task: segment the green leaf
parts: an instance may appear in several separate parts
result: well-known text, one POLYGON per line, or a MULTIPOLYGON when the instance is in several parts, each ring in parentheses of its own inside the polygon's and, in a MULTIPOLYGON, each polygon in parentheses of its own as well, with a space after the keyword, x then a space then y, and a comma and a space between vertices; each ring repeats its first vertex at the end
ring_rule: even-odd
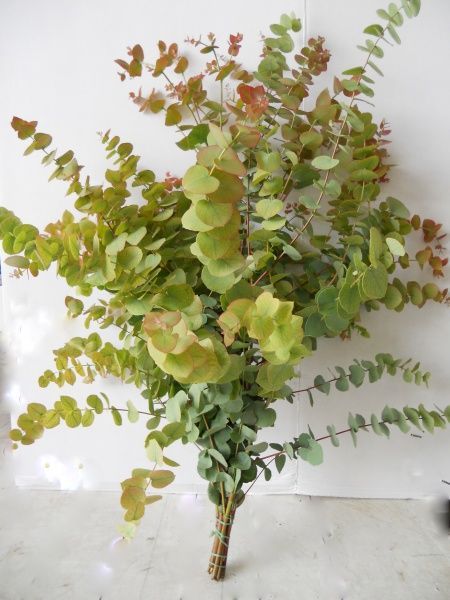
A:
POLYGON ((86 409, 83 414, 82 417, 81 424, 83 427, 87 427, 91 425, 94 421, 94 413, 91 409, 86 409))
POLYGON ((270 392, 276 391, 282 388, 286 382, 290 380, 294 375, 294 371, 292 365, 281 364, 279 365, 265 363, 258 371, 256 379, 257 384, 265 391, 270 392))
POLYGON ((378 75, 383 76, 385 76, 384 75, 380 68, 372 61, 368 61, 368 64, 378 75))
POLYGON ((40 403, 33 402, 27 405, 27 412, 31 419, 36 420, 38 420, 45 415, 46 411, 47 410, 45 405, 40 403))
POLYGON ((17 255, 18 256, 11 256, 4 259, 4 263, 10 266, 21 269, 26 269, 28 268, 30 264, 30 260, 26 257, 17 255))
POLYGON ((256 403, 255 410, 257 419, 257 423, 258 427, 271 427, 274 425, 276 418, 276 413, 274 409, 265 407, 263 403, 256 403))
POLYGON ((272 231, 274 231, 280 229, 285 225, 286 221, 285 217, 279 216, 275 216, 270 219, 263 221, 262 226, 265 230, 272 231))
POLYGON ((325 380, 323 376, 321 375, 317 375, 314 380, 314 386, 321 392, 327 395, 329 394, 330 390, 330 382, 325 380))
POLYGON ((332 445, 338 448, 340 444, 339 439, 336 434, 336 430, 334 425, 330 425, 326 427, 328 432, 329 433, 332 445))
POLYGON ((359 309, 361 301, 357 285, 352 285, 345 283, 339 291, 338 300, 344 311, 351 315, 357 312, 359 309))
POLYGON ((111 411, 114 423, 118 426, 122 425, 122 417, 120 413, 115 407, 111 407, 111 411))
POLYGON ((369 258, 371 265, 376 267, 379 259, 383 250, 383 242, 382 237, 378 229, 372 226, 370 229, 369 254, 369 258))
POLYGON ((395 408, 390 407, 386 405, 383 410, 382 413, 382 420, 387 422, 390 424, 394 423, 396 421, 398 412, 395 408))
POLYGON ((127 242, 131 245, 137 245, 144 238, 147 233, 147 228, 144 226, 137 228, 133 233, 127 234, 127 242))
POLYGON ((249 427, 245 425, 244 424, 241 428, 241 432, 244 437, 251 442, 252 442, 256 441, 257 437, 257 435, 255 431, 249 427))
POLYGON ((292 151, 288 150, 285 150, 285 154, 287 158, 288 158, 292 165, 294 165, 298 164, 298 158, 296 154, 292 151))
POLYGON ((229 140, 227 139, 227 135, 229 139, 229 133, 225 134, 223 130, 214 123, 210 122, 208 126, 209 126, 210 139, 209 142, 218 146, 223 149, 227 149, 229 145, 229 140))
POLYGON ((73 318, 79 316, 82 312, 84 308, 83 302, 81 300, 74 298, 68 295, 65 299, 65 304, 68 309, 68 315, 73 318))
POLYGON ((306 322, 305 329, 305 335, 311 337, 317 338, 322 336, 327 333, 327 328, 323 320, 322 316, 318 313, 314 313, 309 316, 306 322))
POLYGON ((279 213, 283 208, 283 203, 281 200, 269 198, 264 198, 256 203, 255 208, 257 215, 265 219, 270 219, 279 213))
POLYGON ((279 473, 281 473, 286 462, 286 454, 282 453, 284 454, 278 454, 275 458, 275 465, 278 472, 279 473))
POLYGON ((316 210, 319 208, 319 204, 317 203, 317 199, 312 198, 308 196, 303 196, 302 194, 299 199, 299 203, 308 208, 312 210, 316 210))
POLYGON ((293 167, 292 172, 292 180, 298 185, 295 187, 302 188, 308 187, 311 185, 318 179, 320 179, 320 173, 315 169, 308 165, 303 163, 299 163, 293 167))
POLYGON ((338 391, 342 391, 343 392, 348 391, 349 387, 349 380, 347 374, 343 368, 338 366, 334 367, 338 373, 339 377, 340 378, 336 380, 335 386, 338 391))
POLYGON ((422 418, 422 423, 424 427, 429 433, 433 433, 435 426, 434 420, 432 416, 429 412, 424 406, 423 404, 420 404, 418 408, 419 414, 422 418))
POLYGON ((384 31, 382 26, 378 24, 372 24, 374 25, 370 25, 364 29, 363 33, 364 33, 378 37, 380 37, 383 35, 383 31, 384 31))
POLYGON ((226 203, 216 203, 209 200, 200 200, 195 207, 196 214, 201 221, 207 225, 214 227, 220 227, 226 225, 230 220, 234 211, 233 205, 226 203))
POLYGON ((444 409, 444 415, 449 423, 450 423, 450 405, 444 409))
POLYGON ((388 279, 387 272, 385 268, 381 263, 377 267, 371 266, 365 272, 362 279, 362 288, 367 297, 371 299, 379 299, 384 297, 387 291, 388 279))
POLYGON ((166 487, 171 484, 175 480, 175 476, 173 472, 168 470, 154 470, 149 473, 149 478, 153 487, 159 489, 166 487))
POLYGON ((291 259, 295 261, 299 261, 302 259, 302 255, 300 253, 294 246, 288 244, 284 244, 286 245, 283 245, 283 253, 290 257, 291 259))
POLYGON ((155 296, 154 303, 168 310, 181 310, 188 307, 194 302, 195 296, 191 286, 187 284, 175 284, 167 286, 160 294, 155 296))
POLYGON ((388 25, 387 30, 391 36, 394 41, 398 44, 401 44, 401 40, 393 24, 392 23, 388 25))
POLYGON ((330 170, 334 168, 339 164, 339 160, 326 155, 322 155, 314 158, 311 163, 313 167, 319 170, 330 170))
POLYGON ((388 428, 384 423, 380 422, 375 414, 371 414, 371 425, 373 430, 377 435, 389 437, 390 433, 388 428))
POLYGON ((135 269, 142 260, 143 254, 142 250, 137 246, 128 246, 117 254, 117 259, 119 264, 126 270, 131 270, 135 269))
POLYGON ((328 313, 334 312, 336 304, 336 300, 338 295, 338 292, 336 288, 331 286, 323 288, 317 292, 316 297, 316 302, 319 309, 320 313, 325 315, 328 313))
POLYGON ((203 471, 212 467, 213 463, 208 450, 204 450, 199 453, 198 457, 198 461, 197 463, 198 469, 203 471))
POLYGON ((36 133, 34 137, 34 147, 37 149, 43 149, 47 147, 51 144, 52 140, 52 138, 49 134, 41 133, 36 133))
POLYGON ((364 380, 365 376, 365 371, 360 365, 354 364, 349 367, 350 374, 349 379, 352 384, 356 387, 360 387, 362 384, 364 380))
POLYGON ((231 494, 234 490, 235 486, 233 478, 227 473, 222 471, 223 472, 218 473, 216 477, 216 481, 219 482, 223 482, 224 484, 225 490, 227 494, 231 494))
POLYGON ((384 300, 385 305, 387 309, 393 310, 399 306, 402 303, 403 299, 402 295, 398 289, 394 285, 388 284, 387 291, 384 300))
POLYGON ((210 272, 206 266, 203 267, 201 277, 203 282, 208 289, 219 294, 223 294, 233 286, 236 280, 233 274, 225 276, 215 276, 210 272))
POLYGON ((185 424, 182 422, 173 422, 165 425, 162 430, 162 434, 168 439, 164 440, 164 445, 168 445, 176 441, 182 437, 185 433, 185 424))
POLYGON ((203 195, 206 194, 210 194, 216 191, 219 186, 219 180, 209 175, 209 170, 200 165, 196 165, 189 168, 184 175, 182 182, 183 188, 190 193, 203 195))
POLYGON ((423 431, 421 426, 421 422, 418 411, 416 409, 406 406, 403 408, 403 412, 407 419, 412 423, 421 431, 423 431))
MULTIPOLYGON (((318 132, 314 130, 310 130, 301 134, 300 135, 300 141, 303 145, 312 149, 316 149, 320 147, 323 141, 323 136, 318 132)), ((312 165, 315 166, 317 165, 312 165)))
POLYGON ((103 403, 101 399, 96 395, 89 395, 86 401, 88 405, 89 406, 95 410, 96 414, 101 414, 103 411, 103 403))
POLYGON ((75 399, 69 396, 63 395, 60 397, 60 401, 64 411, 69 411, 73 410, 77 408, 77 403, 75 399))
POLYGON ((182 120, 182 116, 177 104, 172 104, 167 108, 165 121, 165 125, 170 126, 172 126, 178 124, 182 120))
POLYGON ((183 150, 187 150, 194 149, 197 145, 205 143, 209 132, 209 128, 207 124, 198 124, 192 128, 188 135, 178 142, 177 141, 177 146, 183 150))
POLYGON ((146 446, 146 450, 147 456, 151 462, 154 462, 160 466, 163 462, 163 456, 162 449, 160 445, 156 439, 150 439, 146 446))
POLYGON ((357 169, 353 171, 352 170, 351 176, 350 176, 352 180, 354 180, 362 182, 369 182, 378 178, 378 176, 375 172, 365 168, 360 168, 362 169, 357 169))
POLYGON ((226 460, 222 454, 217 450, 211 447, 208 451, 209 455, 213 457, 216 461, 226 468, 228 468, 228 464, 226 460))
POLYGON ((45 428, 50 429, 55 427, 59 425, 60 421, 60 416, 56 410, 51 409, 46 412, 43 416, 42 420, 42 424, 45 428))
POLYGON ((395 423, 399 428, 402 433, 407 433, 410 431, 410 427, 403 413, 399 411, 398 410, 397 419, 395 423))
POLYGON ((167 399, 165 407, 166 411, 166 417, 169 423, 172 422, 179 422, 181 419, 181 410, 180 405, 178 401, 177 395, 174 396, 167 399))
POLYGON ((136 298, 134 297, 128 300, 126 300, 125 305, 128 311, 132 315, 143 315, 151 311, 153 307, 153 296, 149 295, 141 298, 136 298))
POLYGON ((386 237, 386 242, 388 246, 391 253, 395 256, 404 256, 406 252, 404 247, 403 244, 396 239, 391 237, 386 237))
POLYGON ((319 443, 314 440, 309 434, 301 434, 297 440, 300 447, 298 451, 299 456, 304 460, 315 466, 321 464, 323 461, 323 452, 322 448, 319 443))
POLYGON ((172 467, 176 467, 181 466, 176 461, 172 460, 165 456, 163 456, 163 462, 168 466, 172 467))
POLYGON ((77 427, 81 424, 82 418, 82 414, 80 409, 76 408, 65 413, 65 421, 68 427, 72 428, 76 428, 77 427))
POLYGON ((22 431, 16 428, 12 429, 11 429, 9 433, 9 437, 12 441, 17 442, 22 440, 23 435, 22 431))
POLYGON ((413 380, 414 376, 410 369, 405 369, 403 373, 403 380, 407 383, 411 383, 413 380))
POLYGON ((406 206, 402 202, 397 199, 392 197, 386 198, 386 203, 388 207, 392 214, 400 218, 405 219, 410 219, 410 213, 406 206))
POLYGON ((137 422, 139 418, 139 413, 137 409, 131 400, 128 400, 127 403, 128 413, 127 413, 129 421, 133 423, 137 422))

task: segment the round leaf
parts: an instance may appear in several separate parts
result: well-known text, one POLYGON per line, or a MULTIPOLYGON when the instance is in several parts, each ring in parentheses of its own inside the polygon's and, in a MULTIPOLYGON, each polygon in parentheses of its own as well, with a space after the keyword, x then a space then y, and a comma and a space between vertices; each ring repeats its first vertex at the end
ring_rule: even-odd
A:
POLYGON ((219 180, 209 175, 209 170, 200 165, 196 165, 189 168, 184 175, 182 182, 183 188, 187 191, 194 194, 209 194, 215 192, 219 186, 219 180))
POLYGON ((142 259, 143 255, 142 251, 139 247, 135 246, 129 246, 119 252, 117 259, 119 264, 126 270, 131 270, 135 268, 139 264, 142 259))
POLYGON ((339 164, 339 160, 325 155, 316 157, 312 160, 311 165, 315 168, 319 170, 330 170, 334 168, 339 164))
POLYGON ((208 200, 200 200, 195 207, 195 211, 198 218, 207 225, 214 227, 221 227, 230 221, 234 210, 232 204, 222 203, 215 203, 208 200))
POLYGON ((371 299, 379 299, 384 297, 387 290, 388 280, 387 271, 381 264, 376 267, 371 267, 367 269, 362 278, 362 288, 367 297, 371 299))
POLYGON ((405 254, 405 249, 403 245, 403 244, 396 239, 391 237, 387 237, 386 242, 388 246, 391 253, 395 256, 404 256, 405 254))

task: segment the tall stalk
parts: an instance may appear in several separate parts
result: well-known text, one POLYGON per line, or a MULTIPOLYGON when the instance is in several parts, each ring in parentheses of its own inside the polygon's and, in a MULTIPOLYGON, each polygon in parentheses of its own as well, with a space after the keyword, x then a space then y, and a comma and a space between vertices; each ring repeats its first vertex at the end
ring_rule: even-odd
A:
POLYGON ((218 581, 224 579, 226 571, 226 567, 228 555, 230 538, 236 507, 234 501, 234 495, 231 495, 228 499, 225 510, 222 506, 216 507, 216 522, 215 529, 213 533, 214 539, 207 572, 211 574, 212 579, 218 581))

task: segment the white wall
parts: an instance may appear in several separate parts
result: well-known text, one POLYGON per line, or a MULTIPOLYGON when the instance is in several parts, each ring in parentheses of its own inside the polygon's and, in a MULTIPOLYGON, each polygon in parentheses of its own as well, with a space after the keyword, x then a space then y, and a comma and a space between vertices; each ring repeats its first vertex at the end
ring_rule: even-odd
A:
MULTIPOLYGON (((37 119, 42 130, 50 132, 61 150, 72 148, 93 179, 101 179, 105 163, 96 131, 109 129, 135 145, 148 167, 163 175, 167 170, 181 175, 190 157, 174 147, 175 133, 165 127, 158 117, 143 117, 126 97, 131 85, 120 83, 112 59, 124 56, 124 47, 136 42, 143 43, 149 55, 158 39, 181 42, 186 36, 214 30, 220 39, 232 32, 245 32, 243 57, 251 68, 256 63, 259 33, 282 12, 293 10, 306 21, 306 29, 299 37, 323 34, 333 54, 331 72, 360 63, 359 44, 363 27, 371 22, 381 0, 312 0, 305 2, 289 0, 273 3, 228 1, 226 11, 212 2, 172 0, 171 5, 132 0, 125 5, 117 0, 88 1, 44 0, 39 3, 17 0, 0 8, 0 71, 3 75, 0 120, 0 204, 13 208, 22 219, 43 226, 71 205, 60 182, 47 183, 48 173, 34 156, 22 158, 23 147, 8 126, 13 113, 27 119, 37 119)), ((405 200, 415 210, 450 225, 450 211, 446 195, 450 188, 446 131, 447 94, 450 87, 446 61, 450 47, 446 28, 450 15, 450 6, 443 0, 427 1, 420 19, 406 23, 401 33, 404 45, 388 51, 382 67, 387 76, 377 84, 376 115, 387 118, 393 127, 392 161, 400 163, 386 189, 405 200)), ((356 339, 349 344, 331 340, 322 344, 320 356, 304 361, 302 385, 335 364, 349 365, 353 357, 370 357, 380 350, 420 359, 435 375, 430 390, 418 389, 391 378, 351 393, 318 398, 313 411, 303 397, 295 406, 281 406, 278 427, 270 433, 273 440, 290 439, 309 422, 318 436, 328 424, 345 425, 347 412, 380 412, 384 404, 449 404, 447 362, 450 333, 450 319, 446 308, 432 305, 419 312, 412 307, 400 315, 387 313, 370 314, 365 321, 373 333, 370 341, 356 339)), ((400 497, 420 496, 442 490, 441 479, 450 479, 450 433, 441 431, 434 436, 421 439, 393 434, 390 442, 370 434, 361 435, 360 447, 355 451, 347 438, 339 449, 326 446, 326 462, 319 468, 291 464, 284 474, 259 488, 265 492, 300 491, 311 494, 400 497)), ((143 423, 116 429, 105 415, 90 430, 51 430, 34 446, 19 450, 14 457, 17 481, 20 485, 51 485, 69 487, 80 485, 98 489, 113 488, 135 466, 146 465, 142 447, 143 423)), ((80 331, 78 324, 66 320, 63 299, 67 292, 64 282, 47 273, 34 280, 13 280, 3 276, 10 356, 9 401, 15 415, 28 401, 53 401, 59 391, 55 388, 39 389, 36 377, 52 364, 52 349, 80 331)), ((172 489, 179 491, 204 489, 195 472, 195 455, 182 446, 169 455, 184 462, 172 489)), ((108 380, 101 388, 123 405, 129 397, 139 401, 133 389, 108 380)), ((79 386, 66 392, 81 397, 93 391, 79 386)))

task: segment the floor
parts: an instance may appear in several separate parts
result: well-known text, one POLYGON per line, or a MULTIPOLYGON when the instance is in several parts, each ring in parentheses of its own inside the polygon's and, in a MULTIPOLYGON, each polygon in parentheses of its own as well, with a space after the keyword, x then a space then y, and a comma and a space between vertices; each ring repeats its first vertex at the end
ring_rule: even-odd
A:
POLYGON ((238 511, 233 531, 227 577, 223 584, 209 581, 206 569, 211 542, 212 510, 205 496, 169 495, 150 508, 133 542, 122 541, 115 530, 122 516, 117 494, 108 492, 63 492, 27 491, 14 488, 8 466, 7 417, 0 417, 0 438, 3 438, 0 459, 0 600, 310 600, 448 600, 450 596, 450 539, 438 526, 435 503, 418 501, 349 500, 292 496, 250 496, 238 511))

